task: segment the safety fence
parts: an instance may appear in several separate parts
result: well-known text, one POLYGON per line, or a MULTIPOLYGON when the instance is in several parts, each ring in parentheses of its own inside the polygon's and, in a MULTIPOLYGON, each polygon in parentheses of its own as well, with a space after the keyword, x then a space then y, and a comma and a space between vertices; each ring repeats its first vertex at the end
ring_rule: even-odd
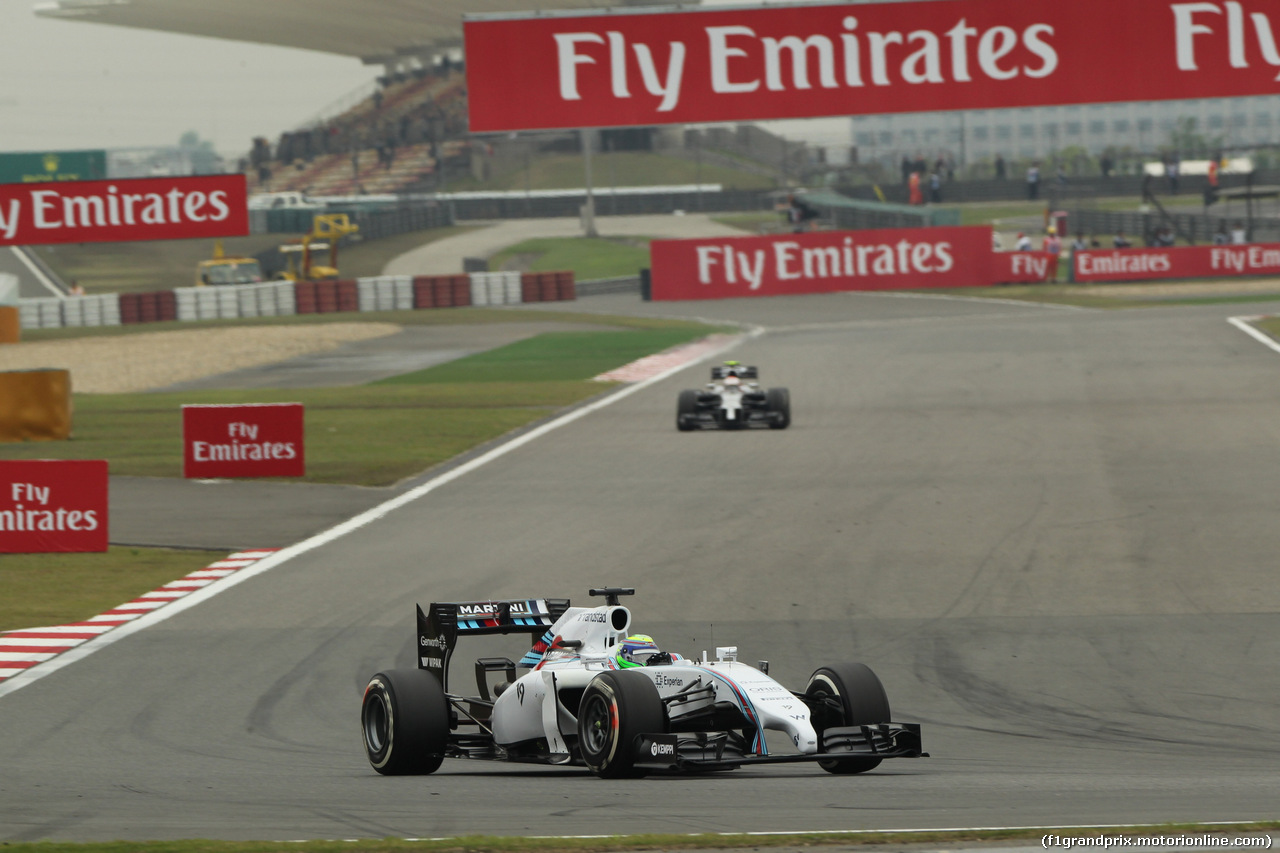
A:
POLYGON ((576 300, 575 278, 573 272, 529 272, 508 271, 432 276, 381 276, 331 281, 272 282, 231 286, 185 287, 164 291, 18 300, 23 329, 57 328, 67 326, 109 326, 168 321, 191 321, 348 312, 394 311, 474 306, 493 306, 576 300))

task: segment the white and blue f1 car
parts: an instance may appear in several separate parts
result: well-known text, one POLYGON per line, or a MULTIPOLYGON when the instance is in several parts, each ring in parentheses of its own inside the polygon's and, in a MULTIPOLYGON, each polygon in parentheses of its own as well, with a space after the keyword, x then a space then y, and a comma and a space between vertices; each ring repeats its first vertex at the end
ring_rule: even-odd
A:
POLYGON ((848 663, 818 667, 802 691, 792 691, 770 678, 766 661, 755 667, 738 662, 736 647, 717 647, 715 658, 688 659, 659 649, 650 637, 631 633, 631 612, 619 603, 619 596, 635 594, 633 589, 591 589, 607 603, 592 607, 572 607, 568 599, 536 599, 432 604, 426 614, 418 607, 418 669, 380 671, 367 683, 360 721, 367 758, 381 774, 424 774, 436 771, 446 757, 582 766, 605 778, 640 776, 653 769, 720 770, 765 763, 814 762, 832 774, 861 773, 875 768, 884 758, 923 757, 919 724, 890 723, 889 703, 879 679, 864 664, 848 663), (450 661, 460 636, 527 634, 534 644, 518 663, 504 657, 480 657, 475 663, 477 695, 464 696, 450 689, 450 661))

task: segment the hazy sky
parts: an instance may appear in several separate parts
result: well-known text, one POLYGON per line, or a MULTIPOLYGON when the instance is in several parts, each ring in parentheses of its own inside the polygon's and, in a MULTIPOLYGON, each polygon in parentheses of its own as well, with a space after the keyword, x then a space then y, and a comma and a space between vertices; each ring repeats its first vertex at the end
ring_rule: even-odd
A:
POLYGON ((220 153, 235 157, 247 151, 255 135, 275 136, 310 119, 381 73, 381 66, 364 66, 356 59, 319 53, 38 17, 32 12, 33 0, 0 0, 0 151, 91 149, 175 144, 188 129, 213 142, 220 153))

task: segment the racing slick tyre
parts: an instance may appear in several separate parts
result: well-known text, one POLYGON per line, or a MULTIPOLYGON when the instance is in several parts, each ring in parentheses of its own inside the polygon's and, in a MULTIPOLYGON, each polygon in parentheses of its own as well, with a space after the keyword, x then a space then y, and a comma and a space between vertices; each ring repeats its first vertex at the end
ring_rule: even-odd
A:
MULTIPOLYGON (((858 663, 843 663, 820 668, 813 673, 805 690, 805 696, 811 700, 812 721, 822 747, 823 731, 829 727, 842 727, 889 722, 891 718, 888 699, 880 680, 868 666, 858 663)), ((852 774, 866 772, 881 764, 881 759, 859 757, 819 761, 820 767, 833 774, 852 774)))
POLYGON ((382 775, 415 775, 432 773, 442 765, 450 728, 449 705, 437 678, 422 670, 392 670, 376 674, 366 687, 361 712, 361 723, 366 754, 373 768, 382 775))
POLYGON ((601 673, 588 684, 581 699, 578 718, 578 745, 583 760, 593 773, 603 778, 623 778, 644 776, 645 770, 635 766, 634 744, 637 734, 666 732, 665 710, 654 682, 641 673, 622 670, 601 673))
POLYGON ((678 399, 676 424, 679 431, 691 431, 696 428, 697 418, 697 406, 698 392, 693 389, 680 392, 678 399))
POLYGON ((766 393, 766 400, 768 411, 777 416, 770 419, 769 424, 770 429, 785 429, 790 425, 791 419, 789 392, 788 388, 769 388, 766 393))

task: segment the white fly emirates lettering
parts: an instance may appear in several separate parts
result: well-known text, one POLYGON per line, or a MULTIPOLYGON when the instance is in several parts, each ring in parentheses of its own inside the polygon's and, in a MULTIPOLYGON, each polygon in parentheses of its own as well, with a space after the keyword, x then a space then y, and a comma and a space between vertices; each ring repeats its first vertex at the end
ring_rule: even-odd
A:
POLYGON ((1241 274, 1254 271, 1264 272, 1268 271, 1273 272, 1280 270, 1280 250, 1273 247, 1251 246, 1241 249, 1234 249, 1222 247, 1213 247, 1210 261, 1212 270, 1222 270, 1241 274))
POLYGON ((1150 254, 1133 252, 1129 253, 1117 251, 1109 253, 1081 253, 1078 257, 1079 272, 1083 275, 1095 275, 1165 273, 1169 272, 1173 266, 1169 253, 1150 254))
POLYGON ((832 279, 876 278, 915 274, 938 274, 950 272, 956 266, 951 243, 947 241, 931 242, 902 239, 894 243, 857 244, 852 237, 846 236, 836 244, 815 246, 787 240, 774 241, 768 248, 738 250, 732 245, 701 245, 696 248, 698 283, 705 285, 721 284, 736 285, 745 284, 749 290, 759 290, 767 281, 786 282, 832 279))
MULTIPOLYGON (((56 188, 32 189, 27 193, 31 225, 38 232, 101 228, 111 226, 162 225, 179 225, 187 223, 219 223, 227 220, 231 213, 227 192, 218 190, 207 193, 198 190, 187 192, 177 187, 164 192, 121 192, 116 185, 108 185, 104 192, 93 194, 77 194, 56 188)), ((7 209, 0 209, 0 233, 8 240, 16 239, 23 212, 23 199, 10 198, 7 209)), ((24 235, 29 239, 39 243, 38 235, 24 235)))
POLYGON ((1171 8, 1174 18, 1178 69, 1185 71, 1199 71, 1201 60, 1217 61, 1225 54, 1231 69, 1252 69, 1253 47, 1262 61, 1273 67, 1280 68, 1280 49, 1277 45, 1276 30, 1267 14, 1260 12, 1246 13, 1243 5, 1237 0, 1226 0, 1226 2, 1197 2, 1172 4, 1171 8))
MULTIPOLYGON (((703 26, 705 58, 709 79, 696 84, 718 94, 744 94, 815 89, 852 89, 953 82, 982 84, 1019 78, 1043 79, 1052 75, 1059 67, 1059 54, 1053 44, 1054 26, 1044 22, 1018 28, 1000 25, 979 29, 962 17, 948 28, 880 31, 861 28, 857 16, 845 15, 836 31, 773 37, 759 34, 750 25, 703 26)), ((688 74, 690 47, 680 40, 657 46, 628 41, 621 30, 554 33, 560 99, 567 101, 582 100, 580 77, 587 74, 607 74, 611 97, 626 100, 642 89, 658 99, 656 112, 669 112, 677 108, 688 74)))
POLYGON ((60 505, 52 494, 52 487, 26 483, 15 482, 10 484, 10 492, 8 496, 12 503, 10 508, 0 509, 0 532, 58 532, 62 531, 89 532, 98 530, 100 523, 97 511, 90 509, 78 509, 60 505))
POLYGON ((233 422, 228 425, 228 441, 224 443, 216 443, 198 440, 191 443, 195 462, 290 460, 298 458, 297 448, 294 442, 258 442, 259 425, 241 422, 233 422))

